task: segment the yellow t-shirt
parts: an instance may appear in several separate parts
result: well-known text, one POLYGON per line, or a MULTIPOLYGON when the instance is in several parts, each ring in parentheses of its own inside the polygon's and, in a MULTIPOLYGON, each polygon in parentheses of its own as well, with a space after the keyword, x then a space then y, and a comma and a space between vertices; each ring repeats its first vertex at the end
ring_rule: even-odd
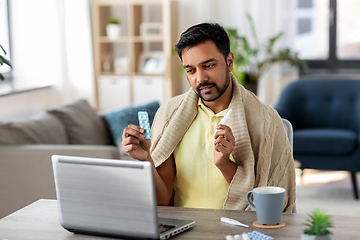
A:
POLYGON ((175 193, 174 205, 181 207, 207 208, 218 209, 222 209, 228 191, 229 185, 220 171, 215 165, 213 161, 214 157, 213 149, 214 145, 214 138, 215 128, 226 113, 227 109, 222 111, 215 115, 212 110, 205 106, 199 98, 198 109, 198 113, 188 130, 181 141, 174 150, 174 157, 176 166, 175 193))

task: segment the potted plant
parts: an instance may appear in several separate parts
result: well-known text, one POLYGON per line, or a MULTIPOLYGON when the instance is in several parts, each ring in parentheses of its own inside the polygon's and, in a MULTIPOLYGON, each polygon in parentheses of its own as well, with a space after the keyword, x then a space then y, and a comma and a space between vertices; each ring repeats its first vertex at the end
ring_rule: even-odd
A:
POLYGON ((303 232, 301 236, 301 240, 331 240, 331 234, 332 234, 329 229, 329 228, 333 227, 333 223, 331 219, 331 215, 327 214, 321 209, 317 208, 312 213, 308 215, 309 217, 306 224, 307 228, 303 230, 303 232))
POLYGON ((230 49, 234 56, 234 64, 233 73, 241 84, 243 84, 247 89, 255 88, 255 95, 256 91, 257 83, 261 75, 266 72, 272 64, 279 62, 288 62, 292 66, 299 66, 304 73, 308 72, 306 61, 299 59, 297 53, 287 48, 278 50, 274 50, 275 43, 281 38, 282 34, 281 32, 270 38, 264 44, 260 44, 257 35, 254 23, 251 15, 247 13, 246 16, 249 22, 251 29, 251 35, 256 46, 251 46, 249 40, 244 36, 239 35, 236 29, 227 29, 230 40, 230 49))
MULTIPOLYGON (((1 65, 5 64, 12 68, 10 61, 5 58, 5 57, 0 54, 0 65, 3 66, 1 65)), ((0 47, 2 51, 4 54, 5 55, 7 54, 5 50, 0 43, 0 47)), ((0 73, 0 79, 3 80, 4 80, 4 76, 0 73)))
POLYGON ((113 40, 117 39, 120 35, 121 31, 121 23, 120 19, 112 17, 113 18, 110 18, 106 27, 106 29, 107 37, 112 40, 113 40))

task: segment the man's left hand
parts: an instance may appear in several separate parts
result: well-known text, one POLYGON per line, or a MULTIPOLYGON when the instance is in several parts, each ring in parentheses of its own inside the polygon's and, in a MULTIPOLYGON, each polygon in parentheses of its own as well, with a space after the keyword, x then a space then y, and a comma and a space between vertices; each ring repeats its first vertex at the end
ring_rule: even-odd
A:
POLYGON ((235 145, 235 138, 231 130, 231 128, 225 125, 220 124, 217 127, 218 132, 215 133, 214 138, 215 138, 214 145, 214 164, 218 167, 220 167, 226 163, 226 161, 230 161, 229 157, 233 150, 235 145))

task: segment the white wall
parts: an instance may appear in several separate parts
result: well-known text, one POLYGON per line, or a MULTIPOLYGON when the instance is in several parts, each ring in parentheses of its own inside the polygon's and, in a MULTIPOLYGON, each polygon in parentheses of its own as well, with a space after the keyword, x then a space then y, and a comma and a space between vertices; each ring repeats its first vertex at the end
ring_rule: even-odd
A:
POLYGON ((41 89, 36 91, 26 92, 19 94, 4 96, 0 97, 0 122, 3 121, 10 120, 14 118, 19 118, 24 117, 30 115, 35 112, 50 108, 57 105, 57 103, 54 99, 53 89, 41 89))

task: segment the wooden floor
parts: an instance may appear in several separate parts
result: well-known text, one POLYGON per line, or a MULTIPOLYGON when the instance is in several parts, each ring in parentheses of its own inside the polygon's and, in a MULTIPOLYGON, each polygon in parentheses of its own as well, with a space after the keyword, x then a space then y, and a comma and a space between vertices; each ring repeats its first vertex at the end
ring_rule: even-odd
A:
MULTIPOLYGON (((337 215, 360 216, 360 201, 354 198, 350 175, 348 172, 338 171, 322 171, 307 169, 304 172, 302 178, 300 175, 301 171, 297 169, 297 212, 302 213, 308 213, 319 207, 325 210, 327 213, 337 215)), ((360 173, 357 173, 358 186, 360 186, 360 173)))

